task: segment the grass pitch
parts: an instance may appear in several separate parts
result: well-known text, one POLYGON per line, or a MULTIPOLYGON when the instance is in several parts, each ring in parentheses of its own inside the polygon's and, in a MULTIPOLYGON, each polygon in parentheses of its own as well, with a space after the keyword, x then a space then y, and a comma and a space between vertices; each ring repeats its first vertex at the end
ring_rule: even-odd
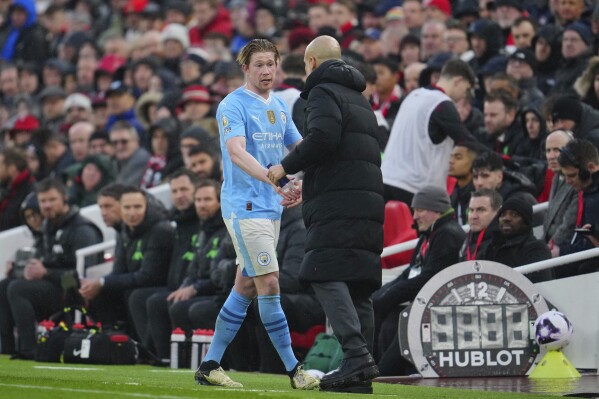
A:
POLYGON ((332 393, 313 391, 295 391, 290 386, 288 376, 253 373, 230 373, 231 378, 244 384, 244 389, 228 389, 195 385, 192 370, 174 370, 144 366, 125 366, 79 365, 48 363, 38 363, 30 361, 9 360, 7 356, 0 356, 0 398, 5 399, 121 399, 154 399, 235 399, 258 398, 347 398, 388 398, 395 397, 403 399, 528 399, 544 399, 556 397, 544 395, 491 392, 457 389, 421 387, 374 383, 374 395, 365 395, 332 393))

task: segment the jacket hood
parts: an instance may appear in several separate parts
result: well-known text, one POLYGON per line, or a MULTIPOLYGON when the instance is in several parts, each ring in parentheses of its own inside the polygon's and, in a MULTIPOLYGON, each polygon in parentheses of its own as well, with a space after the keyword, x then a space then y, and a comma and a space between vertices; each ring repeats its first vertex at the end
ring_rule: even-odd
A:
MULTIPOLYGON (((150 125, 150 121, 148 118, 148 110, 151 105, 157 105, 161 101, 163 97, 163 93, 153 92, 147 92, 142 95, 138 100, 135 106, 135 111, 137 118, 146 130, 150 125)), ((168 87, 167 85, 162 87, 168 87)))
POLYGON ((16 7, 23 8, 27 13, 27 18, 23 28, 28 28, 32 26, 37 20, 37 15, 35 3, 35 0, 13 0, 12 4, 10 7, 10 13, 16 7))
POLYGON ((530 112, 534 113, 540 122, 540 130, 539 135, 537 139, 531 141, 537 142, 545 140, 548 132, 546 122, 540 110, 535 106, 530 106, 523 108, 519 116, 522 128, 523 136, 524 134, 525 139, 529 140, 529 138, 526 127, 526 114, 530 112))
POLYGON ((310 90, 319 84, 326 83, 336 83, 363 93, 366 87, 366 81, 363 75, 358 70, 341 60, 327 60, 317 68, 307 77, 305 89, 301 94, 302 99, 307 99, 310 90))
POLYGON ((539 38, 543 38, 551 47, 551 52, 549 58, 543 62, 538 62, 537 67, 537 72, 552 72, 556 70, 560 67, 562 61, 561 48, 561 35, 562 31, 561 28, 553 25, 546 25, 541 27, 535 37, 533 38, 531 47, 534 49, 539 38))
POLYGON ((486 48, 484 54, 480 58, 483 62, 498 54, 503 46, 504 36, 501 27, 493 21, 483 19, 473 23, 469 30, 470 35, 475 35, 486 41, 486 48))
POLYGON ((595 56, 590 58, 586 69, 582 75, 576 80, 574 87, 579 96, 584 99, 593 86, 595 76, 599 70, 599 56, 595 56))
POLYGON ((84 158, 81 163, 79 174, 80 178, 84 168, 87 164, 92 163, 96 165, 102 174, 102 178, 97 186, 98 189, 106 185, 112 183, 116 179, 117 173, 115 166, 111 160, 111 159, 106 156, 99 154, 92 154, 94 155, 89 155, 84 158))

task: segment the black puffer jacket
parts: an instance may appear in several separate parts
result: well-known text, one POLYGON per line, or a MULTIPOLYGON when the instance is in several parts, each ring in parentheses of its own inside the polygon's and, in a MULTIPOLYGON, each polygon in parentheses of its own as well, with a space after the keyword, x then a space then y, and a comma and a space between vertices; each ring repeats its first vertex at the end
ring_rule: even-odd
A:
POLYGON ((162 211, 149 199, 144 221, 132 230, 123 225, 117 239, 115 251, 115 259, 112 272, 105 277, 104 289, 117 290, 124 290, 152 286, 165 286, 170 259, 173 247, 174 230, 162 211))
POLYGON ((380 256, 383 246, 383 230, 384 208, 382 176, 380 168, 380 153, 376 135, 377 121, 370 105, 362 93, 366 86, 365 79, 361 73, 341 60, 330 60, 325 62, 309 75, 302 97, 307 99, 305 130, 306 137, 282 162, 284 169, 292 174, 305 170, 303 188, 303 216, 307 231, 305 254, 300 273, 300 280, 307 282, 314 281, 336 281, 359 282, 364 290, 376 290, 381 284, 381 265, 380 256))
MULTIPOLYGON (((75 206, 71 206, 66 214, 60 218, 54 223, 45 220, 42 226, 42 249, 37 253, 41 254, 40 259, 45 267, 49 270, 45 278, 55 283, 60 284, 62 276, 65 272, 69 272, 75 270, 76 266, 76 258, 75 254, 78 249, 84 248, 102 242, 102 234, 99 228, 92 222, 79 214, 79 208, 75 206)), ((99 263, 97 257, 91 256, 86 259, 86 266, 99 263)))
MULTIPOLYGON (((511 267, 517 267, 544 260, 551 259, 551 253, 548 247, 544 242, 537 239, 533 236, 532 227, 517 235, 510 237, 506 237, 501 234, 496 235, 483 256, 477 258, 479 259, 493 261, 504 264, 511 267)), ((526 275, 533 283, 551 280, 554 272, 550 269, 528 274, 526 275)))

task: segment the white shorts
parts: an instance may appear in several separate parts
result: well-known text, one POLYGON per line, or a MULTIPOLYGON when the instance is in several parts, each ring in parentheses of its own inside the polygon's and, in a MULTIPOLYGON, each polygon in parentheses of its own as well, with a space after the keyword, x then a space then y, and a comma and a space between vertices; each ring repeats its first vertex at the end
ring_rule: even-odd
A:
POLYGON ((244 276, 255 277, 278 271, 279 269, 276 254, 276 246, 279 238, 280 226, 280 220, 262 219, 242 219, 233 218, 229 219, 223 219, 225 223, 234 245, 237 257, 237 262, 241 267, 244 276))

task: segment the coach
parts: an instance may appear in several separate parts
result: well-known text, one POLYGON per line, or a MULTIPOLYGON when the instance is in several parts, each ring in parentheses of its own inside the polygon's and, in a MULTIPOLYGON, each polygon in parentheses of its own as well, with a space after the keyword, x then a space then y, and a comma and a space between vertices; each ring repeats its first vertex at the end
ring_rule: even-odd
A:
POLYGON ((383 231, 384 207, 382 178, 380 168, 380 154, 376 137, 377 122, 370 105, 361 92, 367 87, 362 74, 342 61, 338 42, 330 36, 320 36, 309 44, 304 57, 308 76, 302 97, 307 99, 305 122, 306 138, 278 165, 270 169, 269 176, 274 183, 285 175, 305 171, 303 186, 303 216, 307 229, 305 253, 300 272, 300 280, 310 282, 344 350, 344 360, 336 372, 326 375, 321 381, 320 390, 336 391, 372 392, 370 380, 378 375, 378 370, 371 355, 374 330, 371 294, 381 286, 381 266, 380 255, 383 245, 383 231))

